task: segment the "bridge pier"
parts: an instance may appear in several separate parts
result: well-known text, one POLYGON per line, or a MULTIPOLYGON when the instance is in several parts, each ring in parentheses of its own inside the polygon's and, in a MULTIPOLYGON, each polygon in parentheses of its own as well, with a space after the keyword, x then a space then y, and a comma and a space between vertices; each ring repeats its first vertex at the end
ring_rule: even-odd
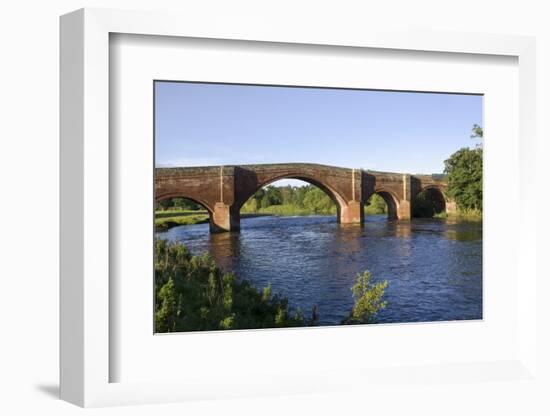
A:
POLYGON ((412 215, 411 212, 411 204, 410 200, 405 200, 403 199, 399 201, 399 204, 397 208, 397 219, 400 220, 406 220, 404 221, 410 220, 412 215))
POLYGON ((411 219, 412 215, 412 203, 411 205, 412 197, 412 190, 414 181, 410 174, 402 174, 402 186, 403 186, 401 198, 397 198, 399 199, 397 210, 397 216, 398 220, 407 221, 411 219))
POLYGON ((359 224, 363 223, 364 219, 364 215, 363 204, 359 201, 352 200, 342 206, 339 210, 338 221, 342 224, 359 224))
POLYGON ((217 232, 238 231, 240 228, 240 214, 233 207, 223 203, 224 202, 217 202, 211 215, 210 228, 211 232, 217 232))

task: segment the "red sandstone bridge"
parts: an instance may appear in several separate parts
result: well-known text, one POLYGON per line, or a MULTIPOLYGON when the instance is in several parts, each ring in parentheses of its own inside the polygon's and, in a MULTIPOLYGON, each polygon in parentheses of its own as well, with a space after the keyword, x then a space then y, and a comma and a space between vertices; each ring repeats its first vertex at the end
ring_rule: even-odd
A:
POLYGON ((419 192, 427 191, 439 210, 455 211, 455 203, 445 198, 447 182, 443 175, 417 175, 369 171, 305 163, 289 163, 287 164, 269 164, 226 166, 155 168, 155 201, 176 197, 189 199, 204 206, 209 213, 211 231, 232 231, 240 229, 240 209, 245 202, 264 186, 281 179, 298 179, 312 184, 323 190, 336 204, 338 221, 343 224, 363 223, 364 219, 364 205, 371 195, 378 194, 384 199, 388 207, 388 217, 392 219, 407 220, 411 219, 412 201, 419 192))

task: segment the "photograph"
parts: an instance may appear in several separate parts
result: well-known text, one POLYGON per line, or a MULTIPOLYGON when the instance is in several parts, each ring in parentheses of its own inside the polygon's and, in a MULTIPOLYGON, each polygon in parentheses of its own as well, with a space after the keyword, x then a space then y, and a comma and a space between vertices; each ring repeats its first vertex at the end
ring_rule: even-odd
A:
POLYGON ((483 320, 483 94, 400 91, 284 85, 264 85, 154 80, 154 224, 154 333, 230 330, 483 320))

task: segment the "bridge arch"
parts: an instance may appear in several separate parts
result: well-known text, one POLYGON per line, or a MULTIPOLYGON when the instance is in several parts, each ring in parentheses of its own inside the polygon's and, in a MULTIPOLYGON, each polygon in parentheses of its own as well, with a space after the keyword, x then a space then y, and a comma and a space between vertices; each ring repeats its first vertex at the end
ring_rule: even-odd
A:
POLYGON ((212 207, 206 202, 201 198, 191 197, 185 193, 177 192, 172 192, 168 193, 164 193, 159 195, 155 195, 155 202, 157 203, 163 200, 175 198, 180 198, 188 200, 197 204, 204 208, 207 211, 208 215, 210 229, 212 232, 216 232, 221 231, 220 227, 217 225, 217 221, 215 208, 212 207))
POLYGON ((158 195, 155 195, 155 202, 157 203, 163 200, 169 199, 178 198, 186 199, 204 207, 211 216, 214 211, 214 207, 212 207, 205 201, 199 198, 192 196, 188 196, 187 194, 179 192, 169 192, 171 193, 166 193, 158 195))
POLYGON ((371 195, 379 195, 385 202, 387 206, 388 214, 388 219, 393 220, 398 218, 399 200, 396 194, 392 191, 384 188, 379 188, 381 189, 377 189, 366 196, 365 202, 373 196, 371 195))
POLYGON ((429 185, 421 188, 418 191, 412 198, 413 205, 412 210, 414 216, 427 217, 432 217, 438 214, 446 213, 449 202, 445 195, 443 190, 440 186, 434 185, 429 185))
POLYGON ((265 179, 259 182, 253 187, 252 187, 245 192, 241 193, 237 202, 237 206, 239 211, 245 203, 257 193, 261 189, 277 181, 285 179, 293 179, 300 180, 315 186, 323 191, 334 203, 336 205, 338 218, 340 218, 341 211, 346 208, 346 199, 328 184, 318 179, 308 175, 304 175, 303 173, 286 173, 284 174, 277 175, 265 179))

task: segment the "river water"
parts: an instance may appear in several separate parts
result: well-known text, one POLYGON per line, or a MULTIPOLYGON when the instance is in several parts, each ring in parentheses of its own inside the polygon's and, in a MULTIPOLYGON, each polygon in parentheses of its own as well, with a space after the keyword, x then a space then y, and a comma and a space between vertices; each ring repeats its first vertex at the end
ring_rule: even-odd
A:
POLYGON ((415 219, 410 222, 388 221, 385 216, 367 216, 364 226, 341 226, 332 216, 282 217, 241 218, 241 231, 237 233, 210 234, 208 224, 180 226, 156 234, 157 238, 179 241, 187 245, 193 254, 210 253, 222 269, 233 272, 240 278, 249 280, 259 289, 271 284, 273 293, 279 293, 288 298, 291 308, 300 308, 308 319, 313 305, 317 305, 320 325, 338 324, 349 312, 353 304, 351 286, 355 283, 357 274, 368 268, 376 280, 388 280, 385 298, 388 303, 386 308, 378 314, 377 321, 386 323, 476 319, 482 319, 482 223, 443 219, 415 219))

